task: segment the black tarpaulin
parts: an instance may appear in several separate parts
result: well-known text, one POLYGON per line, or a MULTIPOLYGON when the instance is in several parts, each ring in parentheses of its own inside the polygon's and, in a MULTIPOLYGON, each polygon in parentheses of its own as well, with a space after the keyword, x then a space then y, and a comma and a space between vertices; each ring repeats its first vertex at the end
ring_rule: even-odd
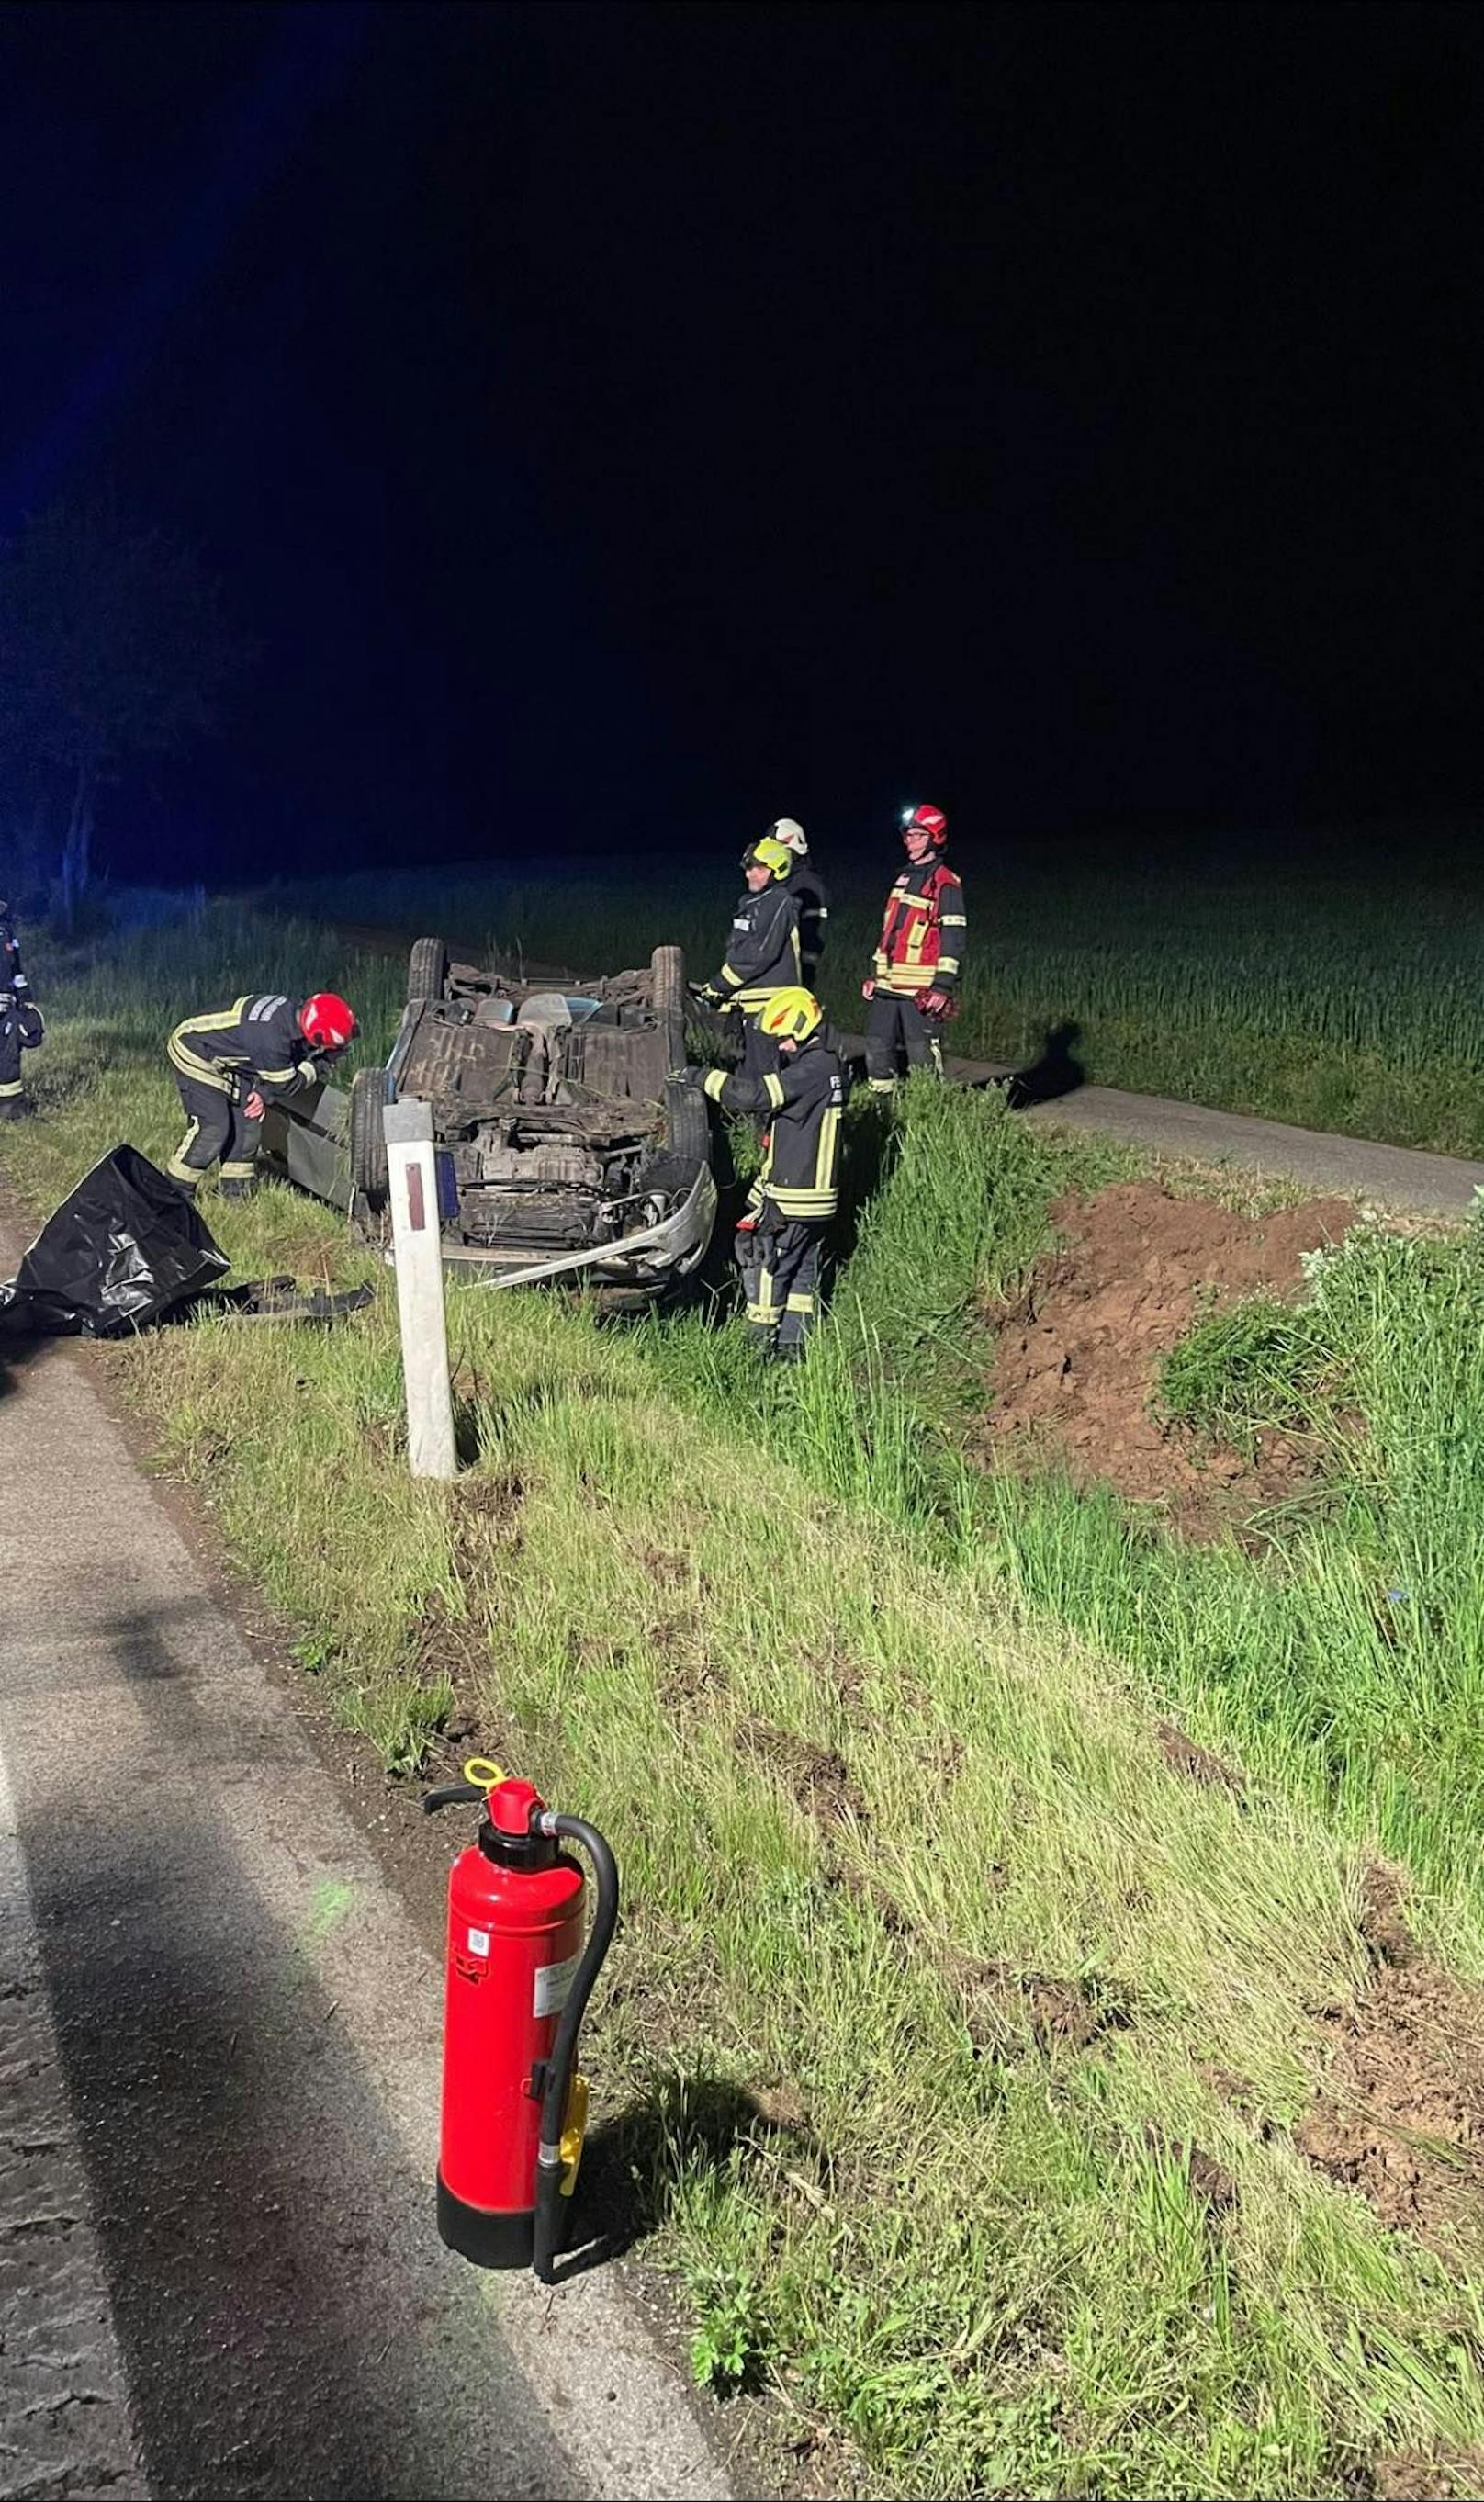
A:
POLYGON ((220 1277, 231 1266, 195 1210, 161 1171, 132 1146, 118 1145, 97 1163, 54 1212, 24 1255, 15 1279, 0 1285, 0 1330, 9 1336, 82 1334, 102 1337, 119 1336, 149 1325, 220 1277))

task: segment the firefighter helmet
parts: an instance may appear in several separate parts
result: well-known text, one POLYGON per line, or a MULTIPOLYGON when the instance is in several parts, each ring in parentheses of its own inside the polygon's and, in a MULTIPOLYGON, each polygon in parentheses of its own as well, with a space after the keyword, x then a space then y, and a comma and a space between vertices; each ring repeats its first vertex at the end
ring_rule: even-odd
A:
POLYGON ((817 998, 803 987, 792 986, 773 992, 759 1016, 759 1031, 777 1040, 800 1043, 810 1038, 823 1024, 823 1010, 817 998))
POLYGON ((306 998, 299 1012, 299 1024, 306 1040, 320 1052, 340 1052, 354 1039, 358 1030, 355 1017, 348 1002, 334 993, 317 993, 306 998))
POLYGON ((767 866, 773 878, 780 882, 786 880, 792 869, 793 854, 782 842, 769 833, 749 846, 742 856, 743 869, 758 865, 767 866))
POLYGON ((802 858, 807 854, 808 844, 804 829, 797 821, 788 818, 783 818, 774 822, 768 829, 769 836, 782 844, 797 858, 802 858))
POLYGON ((926 835, 933 848, 941 850, 946 845, 947 820, 945 813, 929 803, 918 803, 903 810, 900 822, 903 837, 915 832, 926 835))

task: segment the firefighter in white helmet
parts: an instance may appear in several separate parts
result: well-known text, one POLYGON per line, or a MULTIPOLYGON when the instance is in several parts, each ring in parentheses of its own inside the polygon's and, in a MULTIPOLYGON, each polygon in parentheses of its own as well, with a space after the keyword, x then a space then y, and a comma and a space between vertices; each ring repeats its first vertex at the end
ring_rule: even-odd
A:
POLYGON ((775 821, 768 832, 794 855, 789 889, 798 907, 801 976, 804 987, 813 993, 817 990, 816 977, 826 942, 828 908, 827 889, 809 856, 808 842, 803 827, 791 817, 775 821))

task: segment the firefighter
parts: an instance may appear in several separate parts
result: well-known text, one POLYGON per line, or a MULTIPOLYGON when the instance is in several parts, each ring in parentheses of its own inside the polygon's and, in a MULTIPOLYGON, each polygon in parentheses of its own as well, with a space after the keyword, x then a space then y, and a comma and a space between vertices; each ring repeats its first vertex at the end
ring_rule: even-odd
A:
POLYGON ((926 802, 904 810, 900 829, 908 863, 889 896, 872 973, 862 984, 862 997, 869 1002, 864 1056, 870 1090, 889 1096, 895 1086, 899 1052, 909 1067, 928 1066, 942 1076, 941 1031, 954 1011, 965 942, 965 917, 961 883, 944 860, 948 821, 941 810, 926 802))
POLYGON ((765 1114, 769 1121, 764 1157, 736 1235, 736 1259, 744 1280, 748 1319, 759 1355, 787 1362, 800 1361, 817 1316, 821 1249, 826 1228, 836 1212, 839 1132, 845 1095, 843 1068, 815 996, 799 986, 777 990, 760 1012, 759 1023, 781 1056, 778 1069, 756 1076, 691 1069, 708 1099, 729 1111, 765 1114))
POLYGON ((354 1039, 358 1027, 350 1005, 335 994, 318 993, 298 1003, 283 994, 243 995, 227 1006, 185 1020, 169 1035, 168 1053, 190 1127, 166 1169, 184 1194, 192 1199, 203 1176, 219 1158, 221 1195, 241 1199, 253 1190, 261 1121, 268 1101, 319 1081, 354 1039))
POLYGON ((0 1119, 15 1120, 26 1117, 35 1109, 21 1076, 21 1053, 42 1043, 45 1031, 41 1013, 31 997, 29 981, 22 966, 10 902, 0 898, 0 1119))
POLYGON ((779 1066, 777 1044, 760 1030, 760 1014, 777 990, 798 985, 800 969, 797 906, 789 889, 794 854, 772 835, 765 835, 743 852, 742 862, 748 888, 731 920, 726 960, 714 981, 700 987, 698 997, 710 1005, 740 1012, 744 1027, 742 1075, 755 1078, 779 1066))
POLYGON ((828 915, 827 890, 808 856, 809 847, 803 828, 795 820, 785 818, 772 824, 768 832, 794 855, 789 889, 796 903, 799 917, 800 970, 803 986, 812 992, 817 990, 816 976, 825 947, 828 915))

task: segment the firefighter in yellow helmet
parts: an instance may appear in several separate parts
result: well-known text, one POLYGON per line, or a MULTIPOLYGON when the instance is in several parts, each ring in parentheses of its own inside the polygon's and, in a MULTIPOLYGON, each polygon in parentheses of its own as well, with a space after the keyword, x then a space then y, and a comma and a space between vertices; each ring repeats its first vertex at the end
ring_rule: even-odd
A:
POLYGON ((736 1234, 736 1255, 746 1290, 748 1321, 759 1355, 791 1362, 800 1361, 817 1315, 821 1251, 826 1228, 836 1212, 839 1132, 845 1097, 842 1064, 826 1029, 819 1000, 799 986, 778 989, 759 1013, 763 1035, 779 1052, 779 1068, 757 1076, 690 1070, 709 1099, 730 1112, 764 1114, 768 1120, 763 1162, 736 1234))
POLYGON ((701 987, 698 996, 710 1005, 739 1012, 743 1020, 742 1075, 755 1078, 779 1067, 777 1042, 761 1029, 761 1013, 778 990, 800 983, 799 909, 788 887, 794 857, 789 846, 768 834, 749 846, 741 858, 747 888, 734 912, 728 935, 726 959, 713 981, 701 987))

